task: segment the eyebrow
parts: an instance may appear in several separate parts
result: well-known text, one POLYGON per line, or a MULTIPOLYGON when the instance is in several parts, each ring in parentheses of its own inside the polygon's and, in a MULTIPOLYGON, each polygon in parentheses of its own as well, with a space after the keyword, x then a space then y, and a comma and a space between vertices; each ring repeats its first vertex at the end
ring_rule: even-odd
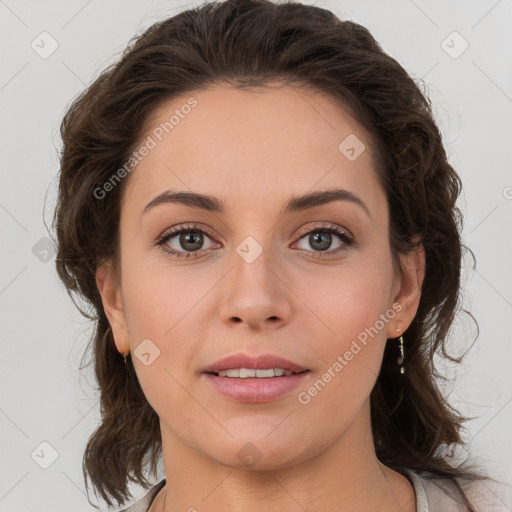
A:
MULTIPOLYGON (((345 189, 334 188, 329 190, 312 192, 301 196, 291 198, 283 209, 279 212, 281 216, 286 213, 300 211, 337 201, 346 201, 357 205, 363 209, 367 215, 371 218, 370 212, 367 206, 357 195, 345 189)), ((194 208, 216 213, 225 213, 228 209, 223 201, 211 195, 200 194, 191 192, 167 190, 156 197, 145 206, 143 215, 158 205, 166 203, 179 203, 194 208)))

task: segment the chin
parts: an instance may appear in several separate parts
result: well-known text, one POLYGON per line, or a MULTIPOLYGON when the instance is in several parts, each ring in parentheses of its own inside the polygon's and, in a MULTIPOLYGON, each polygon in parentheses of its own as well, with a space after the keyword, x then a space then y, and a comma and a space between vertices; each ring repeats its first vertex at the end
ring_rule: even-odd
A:
POLYGON ((209 455, 220 463, 235 469, 244 469, 254 471, 265 471, 286 469, 302 462, 305 458, 304 448, 301 443, 300 439, 295 440, 290 437, 282 437, 278 436, 273 433, 268 436, 269 430, 263 435, 257 435, 251 436, 246 434, 243 438, 232 439, 224 446, 209 455), (271 440, 269 437, 276 436, 271 440))

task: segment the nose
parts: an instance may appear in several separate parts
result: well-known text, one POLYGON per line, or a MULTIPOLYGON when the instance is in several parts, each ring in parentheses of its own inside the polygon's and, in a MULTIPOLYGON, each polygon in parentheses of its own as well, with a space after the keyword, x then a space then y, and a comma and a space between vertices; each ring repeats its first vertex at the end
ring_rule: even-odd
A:
POLYGON ((235 251, 231 260, 231 270, 226 277, 220 295, 220 312, 222 321, 232 327, 238 324, 247 328, 252 331, 275 329, 282 327, 290 321, 293 306, 292 302, 293 294, 287 282, 287 278, 282 266, 278 260, 279 256, 266 247, 254 260, 245 258, 235 251))

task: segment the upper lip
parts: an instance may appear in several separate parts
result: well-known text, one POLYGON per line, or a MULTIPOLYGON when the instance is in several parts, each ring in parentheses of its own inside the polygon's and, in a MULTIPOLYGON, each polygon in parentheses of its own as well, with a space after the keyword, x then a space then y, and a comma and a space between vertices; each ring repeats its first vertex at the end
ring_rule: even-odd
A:
POLYGON ((205 368, 202 372, 212 372, 217 373, 222 370, 245 368, 250 369, 265 369, 278 368, 295 372, 301 372, 307 370, 307 369, 280 356, 273 354, 264 354, 257 356, 251 356, 241 353, 237 353, 229 356, 215 362, 205 368))

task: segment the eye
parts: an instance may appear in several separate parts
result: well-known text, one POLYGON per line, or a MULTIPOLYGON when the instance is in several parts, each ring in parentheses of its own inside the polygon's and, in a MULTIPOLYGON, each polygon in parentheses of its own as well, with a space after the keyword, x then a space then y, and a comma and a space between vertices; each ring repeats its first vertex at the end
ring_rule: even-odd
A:
MULTIPOLYGON (((331 254, 337 254, 347 250, 355 243, 353 237, 346 230, 334 225, 326 225, 310 230, 300 238, 299 242, 304 240, 312 249, 313 252, 317 252, 321 253, 315 257, 323 257, 322 253, 331 254), (333 242, 333 233, 340 241, 334 250, 328 250, 331 246, 333 242)), ((311 252, 311 249, 300 247, 299 248, 311 252)))
POLYGON ((197 251, 209 249, 213 247, 203 247, 205 237, 211 240, 209 234, 204 230, 195 225, 187 225, 172 230, 166 233, 157 239, 156 245, 161 246, 163 250, 177 257, 196 257, 197 251))
MULTIPOLYGON (((205 238, 212 242, 213 236, 203 229, 194 224, 190 224, 172 229, 161 236, 155 241, 155 245, 159 246, 166 252, 177 257, 194 258, 199 256, 199 251, 205 251, 214 248, 214 246, 204 248, 205 238)), ((324 255, 331 255, 340 253, 348 249, 356 243, 349 232, 343 229, 338 226, 329 224, 317 227, 307 232, 300 237, 299 242, 304 240, 312 249, 299 247, 300 250, 304 250, 318 254, 314 257, 325 257, 324 255), (328 250, 333 242, 333 234, 339 239, 338 245, 334 249, 328 250)))

